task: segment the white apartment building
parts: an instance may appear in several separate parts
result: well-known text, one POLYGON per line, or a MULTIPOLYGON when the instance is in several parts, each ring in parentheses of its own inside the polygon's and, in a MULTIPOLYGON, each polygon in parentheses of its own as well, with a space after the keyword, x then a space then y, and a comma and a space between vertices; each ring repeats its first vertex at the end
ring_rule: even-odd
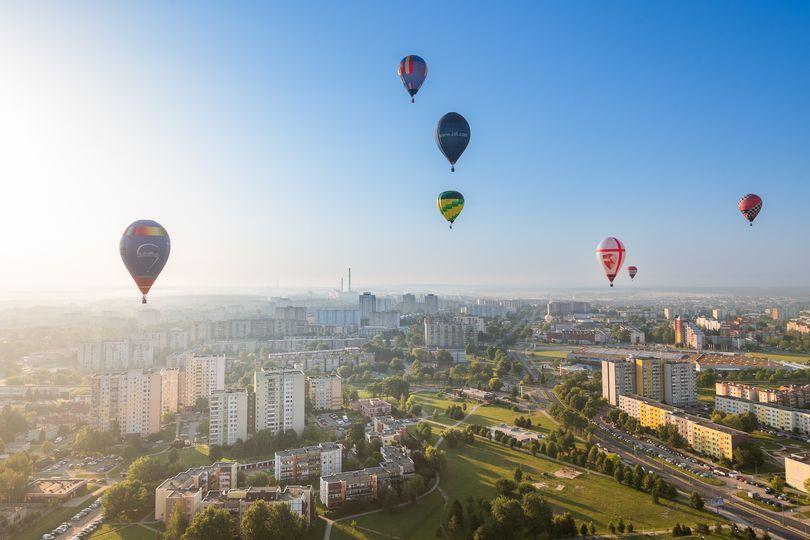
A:
POLYGON ((126 339, 125 340, 84 342, 80 344, 78 351, 78 363, 80 371, 87 373, 125 370, 126 369, 149 368, 154 364, 154 346, 151 339, 126 339))
POLYGON ((248 431, 248 393, 244 390, 225 390, 212 392, 209 399, 209 445, 232 446, 238 440, 247 441, 248 431))
POLYGON ((286 483, 306 482, 322 476, 326 476, 342 472, 342 455, 343 447, 340 443, 328 442, 311 446, 275 452, 274 469, 274 476, 277 482, 286 483))
POLYGON ((145 436, 160 432, 161 408, 161 374, 137 370, 129 370, 124 372, 97 374, 91 378, 91 424, 94 429, 109 432, 115 424, 123 435, 134 434, 145 436))
POLYGON ((180 390, 180 406, 192 407, 198 398, 209 398, 212 392, 225 389, 225 378, 226 356, 207 356, 190 353, 186 357, 184 363, 184 373, 181 377, 185 390, 180 390))
POLYGON ((679 407, 694 405, 697 401, 696 378, 696 372, 695 365, 690 362, 672 362, 668 361, 664 363, 664 402, 671 405, 679 407))
POLYGON ((450 322, 426 317, 424 321, 424 338, 426 347, 434 347, 448 349, 463 349, 465 346, 465 328, 463 324, 456 322, 450 322))
POLYGON ((301 370, 282 368, 280 369, 263 369, 254 373, 254 388, 256 405, 255 418, 255 428, 257 432, 268 428, 274 434, 292 429, 300 436, 303 432, 305 421, 305 375, 301 370))
POLYGON ((306 394, 309 399, 313 409, 317 411, 332 410, 336 410, 342 408, 342 384, 341 377, 337 375, 329 375, 331 376, 311 377, 306 377, 306 394))
POLYGON ((347 347, 347 348, 324 350, 310 350, 275 353, 269 353, 268 359, 274 367, 293 367, 298 364, 304 370, 320 369, 324 373, 329 373, 344 365, 355 365, 359 363, 373 361, 374 353, 365 352, 358 347, 347 347))
POLYGON ((610 405, 618 406, 619 402, 619 396, 633 394, 635 393, 635 366, 630 362, 623 360, 601 360, 602 387, 602 397, 606 399, 610 405))
POLYGON ((179 368, 165 368, 160 371, 161 381, 161 407, 162 413, 178 413, 181 404, 186 400, 181 397, 181 389, 185 390, 183 374, 179 368))
POLYGON ((715 409, 728 414, 739 414, 750 412, 755 414, 759 424, 789 432, 794 431, 804 434, 810 434, 810 411, 792 408, 773 403, 754 402, 731 397, 716 395, 715 400, 715 409))

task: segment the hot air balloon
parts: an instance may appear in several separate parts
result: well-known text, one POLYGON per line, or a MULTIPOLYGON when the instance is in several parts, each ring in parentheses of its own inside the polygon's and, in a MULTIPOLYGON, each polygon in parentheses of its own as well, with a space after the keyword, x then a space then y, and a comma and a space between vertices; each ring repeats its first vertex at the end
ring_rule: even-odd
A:
POLYGON ((427 75, 427 67, 426 63, 421 57, 414 55, 408 55, 401 60, 398 67, 398 75, 409 94, 412 98, 412 104, 415 100, 414 97, 421 87, 425 80, 427 75))
POLYGON ((441 151, 451 164, 451 172, 454 171, 454 166, 468 145, 470 138, 470 127, 465 118, 456 112, 451 112, 444 115, 439 121, 436 128, 435 137, 437 143, 441 151))
POLYGON ((761 210, 763 205, 762 199, 757 194, 746 194, 739 200, 738 207, 743 216, 749 221, 751 226, 753 226, 753 222, 761 210))
POLYGON ((157 222, 150 220, 137 220, 128 226, 120 240, 119 249, 124 264, 142 293, 142 303, 147 304, 146 295, 165 265, 170 253, 170 241, 167 231, 157 222))
POLYGON ((613 281, 620 270, 624 262, 626 254, 625 248, 620 240, 614 237, 608 237, 599 243, 596 249, 596 257, 598 261, 602 266, 607 277, 610 282, 610 286, 613 287, 613 281))
POLYGON ((638 270, 636 266, 628 266, 628 273, 631 279, 632 280, 635 276, 637 274, 638 270))
POLYGON ((437 205, 440 212, 447 221, 450 222, 450 228, 461 212, 464 206, 464 197, 459 191, 446 191, 439 194, 437 201, 437 205))

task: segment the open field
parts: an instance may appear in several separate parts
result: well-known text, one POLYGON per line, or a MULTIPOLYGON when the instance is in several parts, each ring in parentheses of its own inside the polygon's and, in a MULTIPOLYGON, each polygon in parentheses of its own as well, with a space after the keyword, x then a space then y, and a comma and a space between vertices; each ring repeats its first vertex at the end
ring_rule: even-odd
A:
POLYGON ((799 363, 810 364, 810 354, 803 354, 782 352, 780 353, 756 352, 751 352, 747 355, 754 357, 763 357, 772 360, 792 362, 799 363))
POLYGON ((465 424, 482 425, 493 425, 501 423, 506 423, 512 426, 515 419, 521 416, 527 417, 531 419, 533 429, 543 433, 547 433, 557 428, 557 422, 547 415, 541 412, 536 412, 532 415, 525 413, 519 413, 507 408, 493 405, 485 405, 478 408, 476 412, 472 414, 465 424))
POLYGON ((453 425, 457 420, 447 417, 445 413, 446 409, 451 405, 457 405, 461 406, 466 403, 468 409, 472 408, 476 403, 459 399, 457 400, 448 395, 439 396, 435 393, 420 392, 414 394, 418 403, 422 404, 423 415, 425 412, 429 417, 434 411, 438 412, 437 416, 430 418, 436 422, 445 425, 453 425))
POLYGON ((715 393, 714 389, 708 388, 698 388, 697 391, 698 395, 698 399, 700 402, 704 402, 713 404, 715 400, 715 393))
POLYGON ((558 349, 552 348, 547 349, 539 349, 532 351, 522 351, 524 354, 537 357, 548 357, 554 359, 564 359, 569 355, 570 350, 558 349))
MULTIPOLYGON (((490 498, 495 495, 494 483, 498 478, 511 477, 514 468, 519 464, 527 475, 550 486, 541 491, 557 512, 569 511, 577 521, 594 521, 598 531, 605 531, 609 522, 622 517, 627 521, 632 521, 638 530, 654 528, 658 530, 672 527, 676 522, 692 524, 699 522, 713 523, 712 515, 696 511, 683 504, 667 502, 655 506, 648 494, 620 485, 611 479, 593 474, 585 474, 573 479, 553 477, 553 473, 564 466, 540 457, 534 457, 498 444, 477 439, 474 445, 461 445, 455 449, 447 448, 448 468, 442 475, 441 488, 447 493, 449 500, 458 499, 462 502, 470 495, 490 498), (550 474, 551 478, 543 476, 543 472, 550 474)), ((413 506, 386 513, 379 513, 357 519, 357 525, 383 534, 403 538, 430 538, 446 517, 447 506, 438 491, 413 506)), ((381 537, 360 530, 355 534, 348 523, 342 523, 341 528, 343 535, 335 538, 376 538, 381 537)))
MULTIPOLYGON (((177 464, 184 470, 189 468, 201 466, 210 464, 210 460, 208 456, 208 450, 206 446, 200 445, 195 445, 195 446, 180 448, 178 451, 179 457, 177 464)), ((168 452, 160 453, 156 457, 164 462, 168 460, 168 452)))
POLYGON ((138 524, 104 524, 88 538, 91 540, 155 540, 160 539, 161 535, 138 524))

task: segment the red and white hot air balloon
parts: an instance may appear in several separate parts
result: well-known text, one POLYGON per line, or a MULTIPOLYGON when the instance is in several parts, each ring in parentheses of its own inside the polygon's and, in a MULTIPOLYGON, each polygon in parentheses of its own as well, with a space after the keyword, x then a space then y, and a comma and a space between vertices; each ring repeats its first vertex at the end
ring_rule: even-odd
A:
POLYGON ((633 277, 634 278, 638 271, 638 268, 635 266, 628 266, 628 273, 632 281, 633 277))
POLYGON ((620 240, 614 237, 607 237, 599 243, 596 249, 596 256, 597 260, 602 266, 607 277, 610 282, 610 286, 613 287, 613 281, 621 269, 626 257, 626 251, 624 246, 620 240))
POLYGON ((757 194, 746 194, 738 201, 738 208, 745 218, 749 221, 751 226, 753 226, 753 222, 761 210, 763 205, 762 199, 757 194))

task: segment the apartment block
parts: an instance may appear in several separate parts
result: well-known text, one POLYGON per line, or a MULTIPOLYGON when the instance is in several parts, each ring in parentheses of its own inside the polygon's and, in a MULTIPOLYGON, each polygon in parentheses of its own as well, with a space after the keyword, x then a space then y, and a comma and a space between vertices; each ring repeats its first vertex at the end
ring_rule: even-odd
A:
POLYGON ((765 403, 745 400, 732 397, 717 395, 715 399, 715 409, 729 414, 739 414, 749 412, 755 413, 759 424, 784 431, 795 432, 805 434, 810 434, 810 410, 804 410, 788 407, 774 403, 765 403))
POLYGON ((352 408, 359 411, 362 415, 370 418, 378 416, 386 416, 391 414, 391 405, 386 401, 376 398, 372 398, 368 399, 362 399, 357 401, 352 404, 352 408))
POLYGON ((248 437, 248 392, 244 390, 229 390, 225 391, 215 391, 211 393, 209 400, 209 445, 229 446, 235 444, 239 440, 245 441, 248 437))
POLYGON ((424 321, 424 338, 426 347, 435 347, 447 349, 463 349, 465 346, 465 328, 463 324, 455 322, 446 321, 429 317, 426 317, 424 321))
POLYGON ((622 360, 602 360, 601 364, 602 384, 602 397, 606 399, 611 405, 618 406, 618 400, 620 395, 635 394, 635 367, 632 363, 622 360))
POLYGON ((328 442, 316 445, 275 452, 274 474, 276 481, 282 483, 292 483, 311 480, 323 476, 328 476, 342 472, 342 462, 343 444, 328 442))
POLYGON ((601 360, 602 386, 602 396, 612 405, 617 406, 619 396, 633 394, 677 406, 687 406, 697 402, 696 372, 694 363, 652 357, 636 357, 629 353, 626 358, 611 358, 601 360))
POLYGON ((274 368, 292 368, 297 365, 302 369, 306 371, 318 369, 323 373, 330 373, 344 365, 355 365, 359 363, 373 361, 373 353, 364 352, 358 347, 348 347, 339 349, 319 350, 310 350, 274 353, 269 354, 268 358, 274 368))
POLYGON ((806 407, 810 402, 810 385, 791 385, 778 388, 759 387, 740 383, 728 382, 724 381, 716 383, 716 395, 731 397, 752 401, 758 401, 764 403, 775 403, 789 407, 800 408, 806 407))
POLYGON ((810 476, 810 453, 806 453, 792 454, 785 457, 785 461, 786 483, 790 486, 800 491, 807 493, 808 489, 806 483, 810 476))
POLYGON ((227 510, 236 524, 240 526, 244 512, 257 501, 265 501, 268 505, 281 504, 287 505, 292 513, 303 518, 309 526, 315 518, 315 498, 312 486, 289 485, 287 486, 257 487, 240 488, 224 490, 209 490, 201 500, 201 512, 210 507, 227 510))
POLYGON ((80 344, 78 352, 78 364, 80 371, 87 373, 119 371, 129 369, 139 369, 152 367, 154 363, 154 346, 151 339, 125 339, 115 341, 111 340, 86 342, 80 344))
POLYGON ((330 475, 321 476, 320 483, 320 500, 328 508, 336 508, 347 502, 376 500, 386 490, 399 488, 403 482, 412 476, 414 472, 414 464, 404 447, 385 446, 380 449, 383 459, 378 467, 374 467, 330 475))
POLYGON ((288 369, 263 369, 254 373, 255 412, 255 431, 269 429, 274 434, 292 429, 300 435, 303 433, 305 421, 305 376, 302 370, 288 369))
POLYGON ((312 377, 306 377, 305 382, 305 386, 306 394, 312 406, 314 411, 335 410, 342 408, 342 384, 341 377, 337 375, 328 375, 330 376, 312 377))
POLYGON ((180 390, 181 405, 185 407, 193 407, 199 398, 208 399, 213 392, 225 389, 225 378, 226 356, 199 355, 191 353, 185 357, 183 364, 183 379, 184 390, 180 390))
POLYGON ((746 433, 713 423, 702 418, 688 414, 679 409, 638 396, 630 395, 622 395, 619 399, 621 409, 639 420, 640 425, 654 429, 665 424, 675 425, 682 436, 695 451, 717 457, 733 458, 733 451, 739 445, 747 441, 749 437, 746 433))
POLYGON ((210 490, 227 490, 237 488, 237 478, 238 464, 234 462, 223 462, 215 463, 209 466, 192 468, 180 473, 162 482, 155 490, 155 519, 167 523, 173 512, 175 505, 180 505, 181 511, 190 522, 194 515, 202 510, 202 500, 210 490))
POLYGON ((116 425, 123 435, 135 434, 145 436, 160 432, 161 408, 161 378, 159 374, 140 370, 129 370, 116 373, 96 374, 91 379, 91 405, 92 409, 91 424, 94 429, 109 431, 116 425))

